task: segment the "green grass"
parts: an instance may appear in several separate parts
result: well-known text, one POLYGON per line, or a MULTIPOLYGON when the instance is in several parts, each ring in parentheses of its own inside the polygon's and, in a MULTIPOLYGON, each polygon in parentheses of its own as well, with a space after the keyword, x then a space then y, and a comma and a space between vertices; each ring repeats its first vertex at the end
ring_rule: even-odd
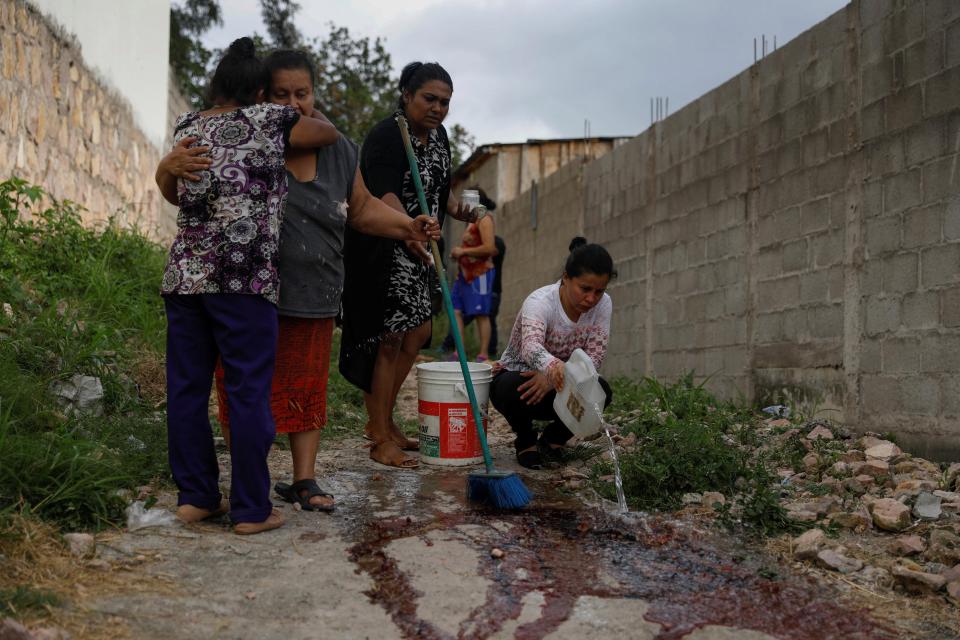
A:
POLYGON ((0 616, 21 616, 26 613, 41 614, 53 607, 59 607, 62 602, 61 598, 55 593, 33 589, 29 587, 20 586, 12 589, 0 589, 0 616))
MULTIPOLYGON (((757 416, 749 407, 720 401, 688 375, 673 384, 665 384, 649 378, 637 383, 623 379, 614 380, 614 402, 606 413, 620 424, 621 434, 636 436, 636 444, 627 448, 620 456, 624 488, 629 505, 642 510, 671 510, 680 507, 683 494, 718 491, 737 500, 723 513, 730 522, 734 511, 740 520, 765 532, 771 532, 793 527, 786 519, 775 491, 775 477, 766 461, 756 457, 754 450, 757 416)), ((607 498, 615 499, 613 484, 598 479, 612 473, 612 463, 603 461, 595 464, 594 475, 598 491, 607 498)))
POLYGON ((79 206, 46 198, 40 189, 14 179, 0 183, 0 302, 10 306, 0 313, 0 514, 18 511, 35 514, 66 527, 102 527, 120 521, 123 505, 116 492, 166 475, 166 440, 163 422, 156 374, 161 363, 166 325, 158 289, 165 257, 164 250, 137 232, 110 225, 98 232, 81 226, 79 206), (103 414, 97 417, 75 415, 59 405, 51 392, 51 385, 77 374, 99 377, 104 389, 103 414))

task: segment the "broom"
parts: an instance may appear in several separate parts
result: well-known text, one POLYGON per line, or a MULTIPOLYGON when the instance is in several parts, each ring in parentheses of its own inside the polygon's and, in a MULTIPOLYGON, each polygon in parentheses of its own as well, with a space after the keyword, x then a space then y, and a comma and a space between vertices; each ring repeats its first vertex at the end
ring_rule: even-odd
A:
MULTIPOLYGON (((470 374, 463 342, 456 320, 443 264, 436 241, 430 239, 434 265, 440 282, 445 307, 454 339, 463 377, 470 402, 476 430, 482 447, 485 471, 472 473, 468 475, 467 496, 470 501, 486 503, 496 508, 503 509, 521 508, 529 503, 532 497, 517 473, 495 470, 482 423, 481 414, 470 374)), ((427 215, 431 215, 425 196, 416 159, 411 142, 406 119, 402 116, 397 116, 397 121, 403 141, 412 177, 417 194, 421 211, 427 215)))

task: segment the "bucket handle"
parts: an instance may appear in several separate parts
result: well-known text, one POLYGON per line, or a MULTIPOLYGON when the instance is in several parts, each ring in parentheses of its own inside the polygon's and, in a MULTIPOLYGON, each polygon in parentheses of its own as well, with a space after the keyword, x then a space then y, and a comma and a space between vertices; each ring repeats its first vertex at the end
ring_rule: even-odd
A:
MULTIPOLYGON (((465 384, 462 382, 457 382, 454 386, 454 391, 466 398, 470 398, 466 388, 465 384)), ((481 412, 482 419, 489 419, 489 416, 488 412, 481 412)))

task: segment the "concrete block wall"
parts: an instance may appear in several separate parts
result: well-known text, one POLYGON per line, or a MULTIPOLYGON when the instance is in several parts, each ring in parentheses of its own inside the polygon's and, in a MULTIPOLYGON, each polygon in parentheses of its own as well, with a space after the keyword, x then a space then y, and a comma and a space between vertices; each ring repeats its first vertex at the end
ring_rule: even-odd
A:
POLYGON ((153 178, 160 152, 135 123, 128 104, 103 84, 95 73, 86 67, 78 45, 24 0, 0 0, 0 179, 17 176, 40 185, 58 199, 69 199, 86 207, 85 222, 99 225, 112 218, 121 224, 136 225, 159 239, 170 237, 175 227, 175 214, 164 208, 153 178))
POLYGON ((859 419, 880 429, 897 431, 918 450, 932 454, 942 447, 960 449, 960 330, 956 306, 960 296, 960 30, 960 3, 947 0, 888 3, 868 11, 866 2, 861 7, 863 93, 862 97, 863 227, 862 321, 859 419))
POLYGON ((601 158, 539 184, 539 198, 554 198, 550 228, 515 227, 528 213, 529 192, 504 206, 504 232, 514 254, 505 270, 503 324, 508 324, 526 293, 547 281, 544 265, 561 263, 574 230, 610 249, 621 275, 610 288, 616 310, 606 374, 644 374, 670 379, 691 371, 722 395, 761 401, 789 400, 860 429, 893 430, 910 450, 934 457, 960 456, 960 95, 960 2, 949 0, 856 0, 748 69, 601 158))

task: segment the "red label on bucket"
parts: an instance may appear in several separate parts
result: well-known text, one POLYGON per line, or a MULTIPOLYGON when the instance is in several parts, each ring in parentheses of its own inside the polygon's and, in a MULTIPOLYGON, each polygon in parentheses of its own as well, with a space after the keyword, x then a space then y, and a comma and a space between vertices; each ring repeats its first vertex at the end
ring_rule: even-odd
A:
MULTIPOLYGON (((482 456, 482 451, 477 433, 471 408, 469 403, 443 403, 419 401, 419 412, 423 415, 439 416, 440 458, 450 458, 454 459, 473 458, 482 456)), ((483 427, 486 432, 487 420, 483 419, 483 427)))

